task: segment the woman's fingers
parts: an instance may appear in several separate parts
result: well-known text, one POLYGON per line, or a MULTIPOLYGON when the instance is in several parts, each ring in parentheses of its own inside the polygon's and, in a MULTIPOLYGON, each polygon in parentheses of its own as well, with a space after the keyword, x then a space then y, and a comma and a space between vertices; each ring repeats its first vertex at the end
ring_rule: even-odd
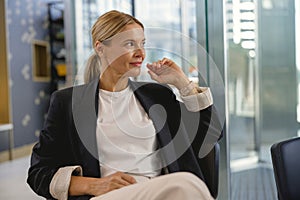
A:
POLYGON ((162 66, 163 65, 167 65, 170 66, 175 63, 171 60, 167 58, 163 58, 161 61, 162 66))
POLYGON ((152 80, 154 80, 158 82, 159 82, 159 78, 158 75, 153 72, 154 71, 149 70, 148 72, 152 80))
POLYGON ((122 180, 123 179, 127 182, 131 184, 137 183, 136 182, 135 178, 130 175, 129 175, 125 173, 124 173, 120 176, 122 176, 122 180))
POLYGON ((114 176, 110 178, 109 181, 111 184, 111 186, 117 186, 119 187, 126 186, 131 184, 133 184, 123 179, 121 178, 123 177, 120 177, 114 176))
POLYGON ((110 177, 111 181, 114 181, 123 185, 127 185, 136 183, 136 180, 131 176, 122 172, 117 172, 113 174, 110 177))
POLYGON ((190 81, 189 80, 180 67, 174 62, 170 59, 166 58, 161 59, 163 60, 159 60, 155 62, 149 63, 146 65, 149 70, 148 72, 151 78, 152 79, 160 83, 172 84, 173 85, 178 88, 181 88, 183 84, 185 84, 190 81))
POLYGON ((163 58, 162 60, 154 61, 156 62, 149 63, 146 65, 148 69, 150 69, 156 73, 157 73, 161 72, 158 70, 163 69, 169 68, 167 69, 173 69, 177 71, 181 71, 180 67, 176 65, 176 63, 171 60, 167 58, 163 58))
POLYGON ((159 62, 153 62, 150 64, 149 62, 147 65, 148 68, 151 68, 151 70, 154 70, 152 71, 160 69, 162 66, 163 65, 159 62))
POLYGON ((147 66, 146 64, 147 68, 156 74, 159 75, 165 72, 167 72, 165 71, 169 69, 169 68, 168 66, 160 64, 147 64, 147 66))

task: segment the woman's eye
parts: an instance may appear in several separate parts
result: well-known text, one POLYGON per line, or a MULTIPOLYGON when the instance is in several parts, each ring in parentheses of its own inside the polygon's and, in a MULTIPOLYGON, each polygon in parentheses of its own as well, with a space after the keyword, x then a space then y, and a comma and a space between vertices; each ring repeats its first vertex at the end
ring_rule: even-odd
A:
POLYGON ((128 42, 124 45, 130 47, 134 47, 134 42, 130 42, 132 41, 128 42))

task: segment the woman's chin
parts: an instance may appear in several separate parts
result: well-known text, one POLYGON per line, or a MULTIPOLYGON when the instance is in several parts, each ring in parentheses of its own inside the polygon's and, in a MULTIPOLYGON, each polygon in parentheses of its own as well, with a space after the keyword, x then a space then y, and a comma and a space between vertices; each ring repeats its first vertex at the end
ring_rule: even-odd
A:
POLYGON ((135 77, 139 76, 141 72, 141 68, 137 67, 135 68, 133 68, 129 70, 126 74, 126 76, 131 77, 135 77))

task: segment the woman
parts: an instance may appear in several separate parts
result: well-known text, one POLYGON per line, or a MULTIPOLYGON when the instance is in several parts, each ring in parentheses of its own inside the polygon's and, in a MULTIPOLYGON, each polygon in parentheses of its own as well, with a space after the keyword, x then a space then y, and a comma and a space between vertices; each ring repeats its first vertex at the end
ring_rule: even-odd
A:
POLYGON ((135 77, 139 75, 145 55, 144 45, 145 41, 143 25, 132 16, 116 11, 110 11, 99 17, 92 29, 93 44, 95 52, 89 60, 86 70, 85 80, 86 84, 58 91, 52 95, 47 118, 38 142, 33 149, 30 167, 27 182, 36 193, 49 199, 84 199, 113 200, 123 198, 131 200, 146 199, 212 199, 208 189, 202 180, 202 176, 197 157, 200 147, 209 125, 211 113, 212 100, 209 88, 199 88, 192 84, 179 67, 172 60, 165 58, 147 65, 151 78, 159 83, 143 83, 130 81, 129 77, 135 77), (163 84, 170 84, 179 89, 184 105, 178 101, 170 88, 163 84), (196 136, 191 139, 188 133, 193 124, 197 125, 196 136), (182 116, 190 116, 188 126, 182 124, 182 116))

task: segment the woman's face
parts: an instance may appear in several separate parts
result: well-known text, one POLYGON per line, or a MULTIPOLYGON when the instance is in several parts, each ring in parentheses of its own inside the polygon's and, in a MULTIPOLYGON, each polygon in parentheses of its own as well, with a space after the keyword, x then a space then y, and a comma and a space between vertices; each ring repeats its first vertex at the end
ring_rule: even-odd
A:
POLYGON ((118 76, 135 77, 139 75, 141 70, 142 63, 145 57, 145 52, 144 48, 145 40, 144 31, 139 24, 131 24, 126 26, 124 30, 108 40, 106 45, 102 45, 103 49, 101 58, 101 62, 104 68, 103 70, 108 70, 114 74, 118 76))

